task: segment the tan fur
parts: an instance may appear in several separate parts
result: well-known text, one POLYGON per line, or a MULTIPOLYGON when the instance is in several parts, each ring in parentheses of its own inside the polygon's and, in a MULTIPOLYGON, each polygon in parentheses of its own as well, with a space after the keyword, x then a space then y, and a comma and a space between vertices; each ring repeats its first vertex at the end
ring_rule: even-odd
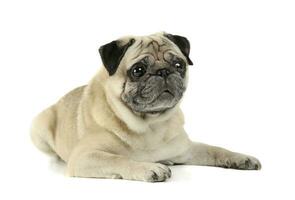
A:
MULTIPOLYGON (((191 142, 183 128, 184 121, 182 113, 178 105, 172 109, 162 114, 144 116, 133 112, 121 101, 120 96, 126 76, 126 63, 133 62, 132 58, 138 50, 130 48, 123 58, 116 74, 110 77, 103 67, 87 85, 78 88, 70 92, 55 104, 38 115, 33 122, 31 134, 33 142, 38 148, 47 153, 56 154, 67 163, 67 174, 71 176, 106 178, 120 178, 133 180, 154 181, 162 181, 170 177, 170 169, 166 166, 156 162, 206 165, 220 166, 235 162, 243 162, 249 158, 253 164, 261 165, 255 158, 235 153, 216 147, 191 142)), ((162 32, 148 37, 158 38, 162 36, 162 32)), ((136 41, 147 39, 147 37, 138 37, 136 41)), ((158 52, 157 57, 165 56, 158 52)), ((183 56, 175 46, 174 48, 183 56)))

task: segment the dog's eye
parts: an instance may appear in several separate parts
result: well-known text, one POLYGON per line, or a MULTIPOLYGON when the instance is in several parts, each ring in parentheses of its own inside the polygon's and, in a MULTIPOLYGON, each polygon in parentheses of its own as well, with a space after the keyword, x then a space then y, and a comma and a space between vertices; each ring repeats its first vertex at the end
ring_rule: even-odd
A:
POLYGON ((134 65, 132 68, 131 72, 133 76, 138 78, 142 76, 146 73, 146 66, 143 64, 141 63, 137 63, 139 64, 134 65))
POLYGON ((183 64, 179 62, 175 62, 174 65, 177 69, 179 69, 183 68, 183 64))
POLYGON ((173 63, 174 67, 178 70, 176 71, 183 72, 185 70, 185 66, 183 62, 177 61, 173 63))

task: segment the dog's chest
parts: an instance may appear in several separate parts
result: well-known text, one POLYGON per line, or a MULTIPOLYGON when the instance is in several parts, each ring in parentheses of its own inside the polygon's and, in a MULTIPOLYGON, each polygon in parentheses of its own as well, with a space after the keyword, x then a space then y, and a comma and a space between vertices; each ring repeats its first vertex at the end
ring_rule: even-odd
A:
POLYGON ((136 160, 151 162, 166 160, 173 157, 177 156, 186 150, 188 146, 189 141, 185 133, 182 133, 181 130, 175 129, 171 129, 171 126, 160 125, 162 126, 151 126, 149 131, 138 136, 132 139, 132 150, 129 156, 136 160))

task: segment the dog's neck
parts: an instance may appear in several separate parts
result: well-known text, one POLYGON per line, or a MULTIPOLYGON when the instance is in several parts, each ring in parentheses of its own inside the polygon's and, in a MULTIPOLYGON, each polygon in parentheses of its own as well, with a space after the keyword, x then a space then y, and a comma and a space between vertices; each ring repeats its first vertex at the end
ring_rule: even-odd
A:
POLYGON ((174 113, 178 111, 179 109, 178 105, 171 109, 164 111, 166 112, 157 113, 151 114, 153 113, 140 113, 132 111, 120 98, 121 97, 115 98, 113 98, 110 93, 106 93, 106 95, 107 101, 110 107, 117 117, 126 124, 129 128, 137 133, 142 134, 146 132, 149 132, 151 127, 155 124, 157 124, 170 120, 174 113))

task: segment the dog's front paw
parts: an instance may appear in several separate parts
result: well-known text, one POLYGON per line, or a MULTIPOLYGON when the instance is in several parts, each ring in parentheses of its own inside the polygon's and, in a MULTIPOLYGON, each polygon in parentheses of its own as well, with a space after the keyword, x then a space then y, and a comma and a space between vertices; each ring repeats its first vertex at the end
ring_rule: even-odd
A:
POLYGON ((138 180, 150 182, 162 182, 171 177, 171 172, 170 168, 162 164, 156 163, 146 163, 143 165, 134 172, 135 174, 135 179, 138 180))
POLYGON ((261 168, 261 164, 257 158, 250 156, 236 153, 233 156, 221 158, 217 160, 217 166, 225 168, 239 169, 242 170, 260 170, 261 168))

